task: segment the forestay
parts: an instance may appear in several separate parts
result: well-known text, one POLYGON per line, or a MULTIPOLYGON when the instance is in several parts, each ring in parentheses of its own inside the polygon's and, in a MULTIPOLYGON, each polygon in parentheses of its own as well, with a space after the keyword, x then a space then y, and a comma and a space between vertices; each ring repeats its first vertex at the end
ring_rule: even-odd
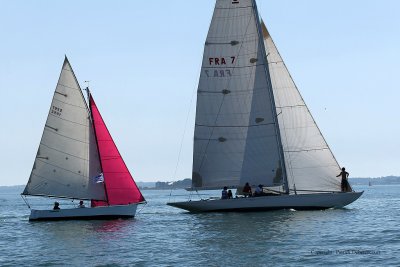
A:
POLYGON ((309 191, 299 191, 304 190, 340 191, 340 179, 335 176, 340 170, 339 166, 315 122, 289 73, 264 23, 262 23, 262 28, 270 74, 278 116, 281 138, 283 146, 289 186, 292 189, 296 188, 298 193, 313 193, 309 191))
POLYGON ((193 188, 197 189, 218 188, 225 186, 235 186, 244 185, 247 181, 252 185, 262 184, 268 186, 283 184, 283 178, 279 143, 276 124, 276 112, 273 107, 272 90, 263 57, 264 51, 263 40, 260 41, 253 0, 217 0, 212 20, 205 45, 197 98, 196 121, 194 139, 193 174, 193 188))
POLYGON ((66 57, 62 69, 53 98, 33 167, 29 180, 22 195, 35 195, 63 197, 81 199, 90 199, 105 200, 105 193, 103 183, 96 183, 93 178, 101 171, 95 143, 94 133, 90 119, 88 108, 84 99, 82 92, 67 58, 66 57))

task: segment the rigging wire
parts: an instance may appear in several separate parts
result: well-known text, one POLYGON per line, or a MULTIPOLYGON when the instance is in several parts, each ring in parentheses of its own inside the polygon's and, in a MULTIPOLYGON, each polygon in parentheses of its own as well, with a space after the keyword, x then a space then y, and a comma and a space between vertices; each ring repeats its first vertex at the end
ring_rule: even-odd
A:
MULTIPOLYGON (((187 127, 189 119, 191 113, 192 105, 195 93, 197 92, 197 85, 198 81, 196 79, 195 86, 194 85, 193 88, 190 100, 187 114, 186 118, 183 132, 180 143, 179 150, 178 154, 177 161, 173 175, 173 181, 175 181, 176 180, 176 176, 179 166, 181 155, 183 144, 187 129, 187 127)), ((170 202, 170 201, 172 194, 173 187, 172 185, 171 189, 168 202, 170 202)), ((200 73, 201 71, 202 60, 201 62, 200 60, 200 67, 197 68, 200 69, 200 73)))
POLYGON ((24 201, 26 205, 27 205, 30 210, 31 208, 25 196, 23 195, 21 195, 21 197, 24 201))
POLYGON ((148 203, 146 200, 143 204, 142 208, 138 211, 137 210, 136 214, 139 214, 145 207, 148 203))

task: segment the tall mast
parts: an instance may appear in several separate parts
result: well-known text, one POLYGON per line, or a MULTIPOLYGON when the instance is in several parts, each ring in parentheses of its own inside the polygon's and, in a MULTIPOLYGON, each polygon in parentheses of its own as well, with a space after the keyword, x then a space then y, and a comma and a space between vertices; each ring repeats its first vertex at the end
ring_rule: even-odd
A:
MULTIPOLYGON (((89 105, 89 110, 92 126, 93 124, 94 135, 96 143, 97 149, 96 148, 98 155, 99 159, 100 159, 100 155, 98 142, 96 133, 95 128, 94 121, 91 108, 90 101, 90 91, 88 85, 85 89, 87 93, 88 103, 89 101, 88 107, 89 105)), ((104 179, 103 183, 106 199, 107 204, 109 205, 108 195, 105 181, 104 174, 103 175, 103 179, 104 179)), ((99 160, 100 166, 100 167, 103 173, 103 168, 101 160, 99 160)))
POLYGON ((275 125, 275 129, 277 137, 278 147, 281 162, 283 178, 284 185, 285 189, 285 193, 289 194, 289 189, 287 175, 285 160, 281 138, 278 119, 276 111, 276 107, 274 97, 269 69, 266 52, 259 16, 256 3, 256 0, 252 0, 256 23, 259 40, 259 45, 261 46, 262 60, 267 78, 268 87, 267 89, 270 96, 270 100, 271 104, 273 117, 275 125))

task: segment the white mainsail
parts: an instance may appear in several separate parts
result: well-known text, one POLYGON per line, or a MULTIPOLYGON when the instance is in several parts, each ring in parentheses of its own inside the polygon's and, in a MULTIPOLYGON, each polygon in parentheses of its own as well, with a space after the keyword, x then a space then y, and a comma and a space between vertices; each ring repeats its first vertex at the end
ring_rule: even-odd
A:
POLYGON ((273 105, 273 99, 271 85, 266 73, 263 41, 260 35, 258 18, 255 11, 255 6, 253 0, 217 0, 212 20, 206 41, 198 90, 195 131, 194 136, 193 177, 192 187, 196 189, 220 188, 224 186, 235 186, 244 185, 247 181, 252 185, 262 184, 268 186, 283 185, 282 153, 277 128, 276 112, 273 105))
POLYGON ((297 190, 297 193, 311 193, 312 190, 319 191, 341 191, 340 179, 335 176, 340 170, 339 166, 300 94, 264 23, 262 21, 262 28, 269 69, 273 90, 278 117, 287 173, 289 188, 297 190), (311 190, 309 191, 300 191, 302 190, 311 190))
POLYGON ((93 129, 88 108, 83 96, 82 92, 67 58, 66 57, 64 62, 54 95, 32 171, 28 182, 22 195, 30 195, 49 196, 84 199, 106 200, 104 186, 104 184, 94 182, 94 177, 101 172, 96 143, 93 129))

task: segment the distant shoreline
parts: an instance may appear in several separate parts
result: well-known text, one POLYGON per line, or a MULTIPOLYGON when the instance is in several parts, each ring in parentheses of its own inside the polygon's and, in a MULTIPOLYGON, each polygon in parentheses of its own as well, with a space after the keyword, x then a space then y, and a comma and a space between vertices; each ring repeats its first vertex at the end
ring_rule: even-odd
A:
MULTIPOLYGON (((185 179, 176 181, 164 182, 156 181, 158 182, 135 182, 141 190, 154 190, 177 189, 183 189, 191 187, 191 181, 190 177, 185 179)), ((400 176, 385 176, 387 177, 367 178, 349 178, 350 183, 353 185, 369 185, 371 182, 371 185, 387 185, 400 184, 400 176)), ((16 188, 20 187, 22 191, 25 185, 0 185, 0 188, 16 188)))

